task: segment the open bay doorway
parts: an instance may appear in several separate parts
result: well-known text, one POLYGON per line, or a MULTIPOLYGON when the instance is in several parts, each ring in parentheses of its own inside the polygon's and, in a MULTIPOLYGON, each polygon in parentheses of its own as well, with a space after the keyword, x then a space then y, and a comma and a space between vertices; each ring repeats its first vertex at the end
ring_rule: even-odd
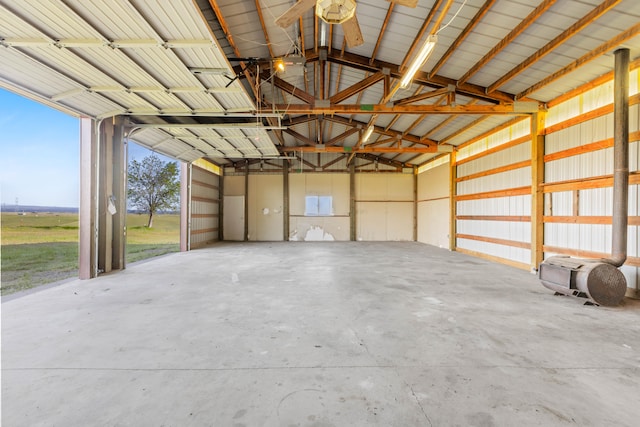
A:
POLYGON ((179 199, 180 191, 180 168, 179 161, 150 150, 133 142, 129 142, 127 146, 128 154, 127 216, 126 221, 126 260, 127 264, 170 253, 180 251, 180 203, 179 199), (161 187, 144 181, 150 177, 154 178, 161 187), (169 194, 162 197, 161 192, 169 194))

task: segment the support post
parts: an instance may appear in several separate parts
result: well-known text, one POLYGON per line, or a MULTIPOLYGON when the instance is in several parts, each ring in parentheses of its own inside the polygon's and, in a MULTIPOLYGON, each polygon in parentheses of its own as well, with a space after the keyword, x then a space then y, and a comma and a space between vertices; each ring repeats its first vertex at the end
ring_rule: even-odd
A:
MULTIPOLYGON (((90 189, 85 190, 90 192, 90 198, 95 201, 96 216, 94 229, 96 241, 95 245, 96 267, 95 273, 88 276, 94 278, 97 274, 125 268, 126 228, 126 197, 127 175, 125 147, 125 129, 123 117, 113 117, 102 121, 99 125, 93 124, 94 141, 92 143, 95 159, 91 165, 92 184, 90 189)), ((83 184, 85 181, 85 173, 82 174, 83 184)), ((87 166, 83 161, 83 168, 87 166)), ((81 274, 86 277, 85 273, 81 274)))
POLYGON ((113 189, 112 187, 113 203, 117 212, 112 216, 113 222, 112 269, 121 270, 126 267, 126 235, 127 231, 126 224, 127 200, 127 147, 126 143, 124 118, 122 116, 114 117, 113 126, 113 137, 112 141, 113 163, 113 189))
POLYGON ((219 201, 218 208, 218 240, 223 242, 224 230, 223 226, 224 222, 224 167, 220 167, 220 173, 218 179, 218 187, 219 185, 218 194, 219 201))
POLYGON ((289 186, 289 160, 284 158, 283 163, 283 241, 289 241, 290 227, 290 209, 289 205, 290 201, 289 186))
POLYGON ((106 273, 112 271, 113 239, 113 221, 110 213, 108 210, 110 201, 112 204, 113 186, 113 149, 114 129, 110 118, 102 121, 99 130, 99 142, 98 183, 98 271, 106 273))
POLYGON ((249 202, 249 166, 250 166, 248 161, 246 161, 245 172, 245 187, 244 192, 245 196, 244 211, 244 241, 248 241, 249 235, 248 236, 249 224, 249 210, 248 206, 249 202))
POLYGON ((97 179, 98 140, 97 133, 97 124, 92 118, 80 118, 80 198, 79 221, 79 279, 89 279, 97 276, 97 241, 96 237, 97 233, 97 197, 96 193, 97 179))
POLYGON ((418 168, 414 166, 413 169, 413 241, 416 242, 418 241, 418 168))
POLYGON ((544 133, 546 112, 539 112, 533 114, 531 118, 531 220, 531 271, 536 272, 543 259, 544 229, 544 195, 543 191, 544 175, 544 161, 545 139, 544 133))
POLYGON ((357 241, 357 232, 356 228, 357 224, 356 219, 356 212, 355 175, 355 165, 352 161, 349 167, 350 179, 350 241, 357 241))
POLYGON ((457 191, 457 165, 456 152, 454 151, 450 153, 449 172, 449 194, 450 206, 449 241, 449 248, 451 251, 455 251, 457 246, 457 240, 456 236, 457 232, 457 203, 456 199, 457 191))
POLYGON ((127 173, 124 141, 125 137, 124 122, 123 117, 112 117, 101 122, 98 131, 97 189, 98 221, 98 259, 97 264, 99 272, 109 272, 114 269, 118 270, 125 268, 126 224, 126 197, 127 173))
POLYGON ((191 209, 191 164, 186 162, 181 162, 180 165, 180 251, 184 252, 190 250, 191 209))

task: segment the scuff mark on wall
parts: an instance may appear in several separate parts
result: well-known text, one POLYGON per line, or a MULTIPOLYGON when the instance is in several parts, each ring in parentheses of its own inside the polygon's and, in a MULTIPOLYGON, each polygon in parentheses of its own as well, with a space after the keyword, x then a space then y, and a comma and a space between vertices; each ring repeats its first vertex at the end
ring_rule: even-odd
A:
POLYGON ((335 240, 333 235, 329 233, 325 232, 323 228, 319 226, 311 226, 307 231, 304 238, 304 241, 333 241, 335 240))

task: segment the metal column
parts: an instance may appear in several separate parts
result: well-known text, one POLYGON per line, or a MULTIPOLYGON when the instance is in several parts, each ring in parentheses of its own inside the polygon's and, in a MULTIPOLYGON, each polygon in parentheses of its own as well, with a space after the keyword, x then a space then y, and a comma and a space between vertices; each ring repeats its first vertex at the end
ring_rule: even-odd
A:
POLYGON ((126 223, 127 201, 127 149, 125 137, 125 129, 123 117, 115 117, 113 123, 112 155, 113 167, 113 183, 112 188, 113 202, 116 212, 112 217, 113 221, 112 227, 113 233, 112 258, 112 268, 118 270, 124 269, 126 265, 126 223))
POLYGON ((96 196, 98 213, 97 220, 97 263, 98 273, 121 269, 125 268, 126 214, 126 169, 124 147, 124 125, 121 116, 103 120, 98 128, 98 137, 99 143, 97 152, 98 158, 96 174, 97 178, 96 196))
POLYGON ((283 241, 289 241, 290 227, 290 209, 289 205, 290 201, 289 186, 289 174, 290 164, 288 159, 284 159, 283 162, 283 241))
POLYGON ((191 200, 191 163, 181 162, 180 165, 180 251, 189 251, 190 249, 191 200))
POLYGON ((353 162, 349 166, 350 182, 350 241, 357 241, 357 232, 356 228, 357 224, 356 219, 356 205, 355 182, 355 166, 353 162))
POLYGON ((89 279, 97 276, 97 221, 97 181, 98 143, 97 124, 92 118, 80 118, 80 198, 79 221, 79 279, 89 279))

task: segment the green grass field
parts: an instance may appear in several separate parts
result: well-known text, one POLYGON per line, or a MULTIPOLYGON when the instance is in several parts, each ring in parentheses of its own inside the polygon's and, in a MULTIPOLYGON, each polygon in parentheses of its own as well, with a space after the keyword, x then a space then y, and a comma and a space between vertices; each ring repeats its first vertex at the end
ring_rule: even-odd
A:
MULTIPOLYGON (((12 213, 1 213, 1 246, 0 250, 1 270, 1 294, 5 295, 63 279, 77 277, 78 271, 78 216, 74 214, 62 214, 46 213, 19 215, 12 213)), ((179 250, 179 215, 155 215, 153 229, 146 228, 147 215, 128 214, 127 219, 127 262, 130 263, 179 250)))

